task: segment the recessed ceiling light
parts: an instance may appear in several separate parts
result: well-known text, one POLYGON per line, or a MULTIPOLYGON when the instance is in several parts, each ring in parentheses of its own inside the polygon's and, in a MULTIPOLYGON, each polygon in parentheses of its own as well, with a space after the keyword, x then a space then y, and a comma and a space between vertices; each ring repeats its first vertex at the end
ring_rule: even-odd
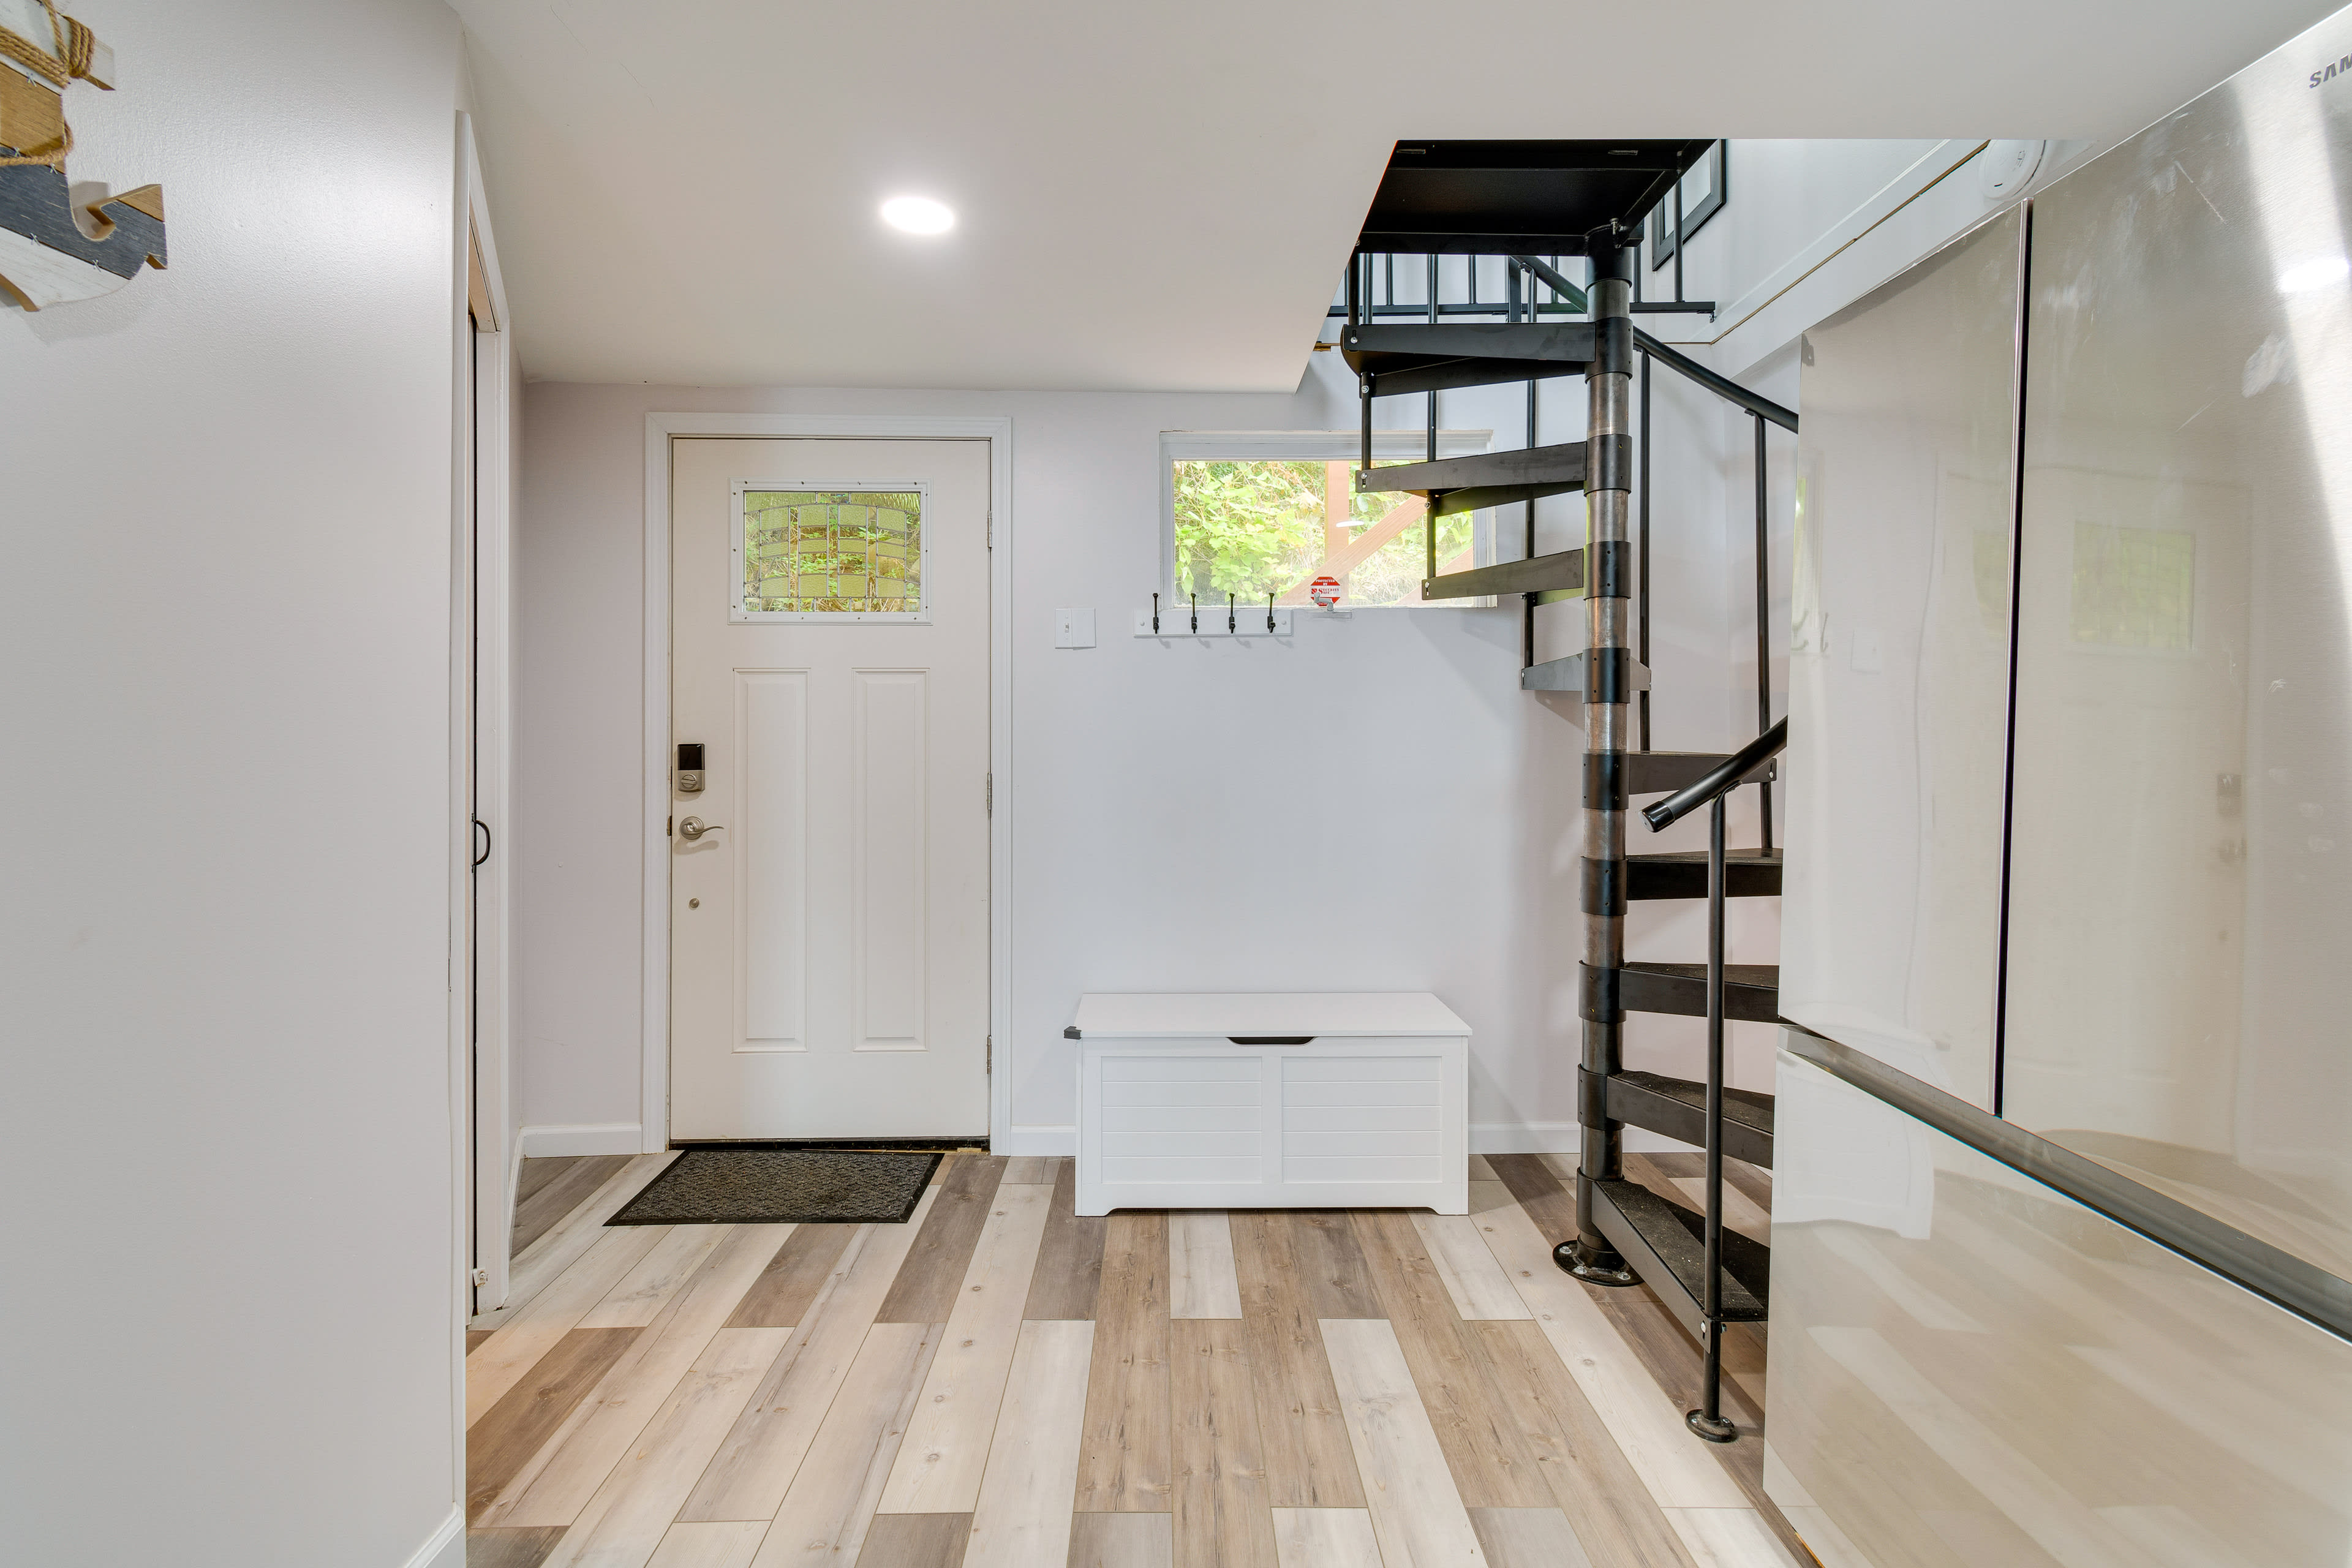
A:
POLYGON ((879 212, 886 222, 903 231, 919 235, 935 235, 950 231, 955 225, 955 214, 945 204, 925 196, 907 195, 891 198, 883 204, 879 212))

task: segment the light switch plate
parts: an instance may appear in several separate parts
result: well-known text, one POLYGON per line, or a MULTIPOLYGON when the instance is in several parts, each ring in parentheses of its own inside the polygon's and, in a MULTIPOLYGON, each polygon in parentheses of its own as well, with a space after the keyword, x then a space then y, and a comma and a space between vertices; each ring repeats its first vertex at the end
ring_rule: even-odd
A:
POLYGON ((1063 608, 1057 610, 1056 638, 1055 646, 1058 648, 1084 648, 1096 647, 1096 616, 1093 608, 1063 608))
POLYGON ((1856 627, 1852 629, 1849 657, 1851 667, 1855 672, 1876 674, 1883 670, 1884 656, 1881 637, 1876 627, 1856 627))

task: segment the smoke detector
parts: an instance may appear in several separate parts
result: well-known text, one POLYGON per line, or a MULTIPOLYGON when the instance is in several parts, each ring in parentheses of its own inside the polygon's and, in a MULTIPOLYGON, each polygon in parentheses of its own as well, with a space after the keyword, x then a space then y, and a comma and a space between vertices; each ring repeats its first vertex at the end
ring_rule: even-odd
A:
POLYGON ((2041 165, 2050 144, 2045 141, 1997 140, 1990 142, 1979 157, 1980 194, 1989 202, 2002 202, 2019 195, 2041 165))

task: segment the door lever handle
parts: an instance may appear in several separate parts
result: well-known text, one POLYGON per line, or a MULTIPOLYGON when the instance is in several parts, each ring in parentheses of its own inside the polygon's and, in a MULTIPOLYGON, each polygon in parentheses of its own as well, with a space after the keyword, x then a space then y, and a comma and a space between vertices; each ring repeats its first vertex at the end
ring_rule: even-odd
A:
POLYGON ((678 826, 678 835, 691 843, 708 834, 723 830, 723 825, 706 824, 698 816, 688 816, 681 820, 678 826))

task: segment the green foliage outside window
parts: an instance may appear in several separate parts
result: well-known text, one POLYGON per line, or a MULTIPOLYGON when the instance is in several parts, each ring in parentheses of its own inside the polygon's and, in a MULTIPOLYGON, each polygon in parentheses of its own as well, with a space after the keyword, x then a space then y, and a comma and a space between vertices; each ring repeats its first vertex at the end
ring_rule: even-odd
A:
MULTIPOLYGON (((1325 569, 1325 507, 1326 463, 1313 460, 1180 460, 1173 463, 1176 595, 1196 594, 1202 605, 1223 605, 1228 594, 1263 605, 1268 595, 1287 595, 1325 569)), ((1424 523, 1414 521, 1341 575, 1347 587, 1342 605, 1360 606, 1420 603, 1419 587, 1425 567, 1424 523)), ((1349 469, 1349 539, 1358 539, 1409 498, 1391 493, 1361 494, 1353 490, 1354 467, 1349 469)), ((1465 512, 1439 520, 1438 552, 1442 568, 1471 550, 1473 517, 1465 512)))

